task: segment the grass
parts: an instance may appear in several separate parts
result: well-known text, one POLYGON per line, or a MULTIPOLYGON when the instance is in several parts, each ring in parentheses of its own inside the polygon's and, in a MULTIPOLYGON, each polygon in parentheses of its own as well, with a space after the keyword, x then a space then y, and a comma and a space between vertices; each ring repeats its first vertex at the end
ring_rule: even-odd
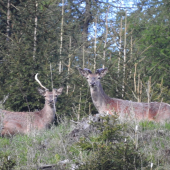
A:
MULTIPOLYGON (((18 170, 36 169, 40 166, 52 164, 56 164, 64 160, 69 160, 69 164, 62 169, 68 169, 72 164, 85 162, 90 156, 93 156, 93 151, 87 152, 85 149, 84 151, 77 145, 77 141, 70 141, 68 134, 74 129, 75 125, 68 120, 64 120, 60 125, 56 126, 52 126, 52 128, 44 131, 34 132, 29 135, 17 135, 12 138, 0 138, 0 169, 2 169, 2 162, 4 161, 15 160, 15 166, 11 169, 18 170), (9 158, 9 160, 5 160, 5 158, 9 158)), ((159 123, 143 121, 145 122, 139 122, 139 123, 131 121, 126 121, 126 130, 122 133, 127 137, 134 143, 136 147, 139 147, 140 152, 146 156, 155 166, 157 170, 160 169, 170 169, 170 123, 159 124, 159 123), (136 126, 138 127, 136 130, 136 126)), ((87 139, 89 143, 94 143, 99 134, 92 133, 91 136, 87 139)))
POLYGON ((35 169, 39 166, 49 164, 55 164, 59 161, 61 160, 68 159, 69 154, 67 152, 67 140, 63 137, 71 130, 69 125, 65 122, 61 123, 58 127, 54 126, 53 125, 51 129, 45 131, 35 132, 29 135, 16 135, 12 138, 0 138, 0 152, 7 153, 11 158, 16 160, 16 164, 15 169, 35 169))

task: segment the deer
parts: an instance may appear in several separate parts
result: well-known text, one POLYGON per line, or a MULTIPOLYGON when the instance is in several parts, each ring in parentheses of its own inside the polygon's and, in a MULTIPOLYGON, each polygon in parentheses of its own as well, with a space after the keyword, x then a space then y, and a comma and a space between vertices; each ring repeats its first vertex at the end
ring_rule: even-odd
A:
POLYGON ((116 113, 120 119, 123 118, 131 117, 131 115, 133 115, 132 117, 139 121, 144 120, 159 122, 162 122, 170 120, 170 105, 166 103, 161 102, 149 102, 151 103, 136 102, 115 98, 111 98, 107 95, 105 93, 102 87, 100 80, 105 76, 109 69, 105 68, 101 68, 97 69, 95 73, 92 73, 90 69, 84 68, 85 69, 79 68, 78 68, 80 75, 81 75, 87 79, 88 84, 90 88, 91 97, 94 105, 98 112, 102 115, 108 114, 112 115, 116 113))
POLYGON ((36 130, 40 130, 49 128, 54 121, 55 119, 55 106, 57 99, 58 96, 61 95, 63 88, 64 87, 61 87, 58 89, 53 88, 52 92, 51 92, 44 86, 42 84, 38 79, 38 72, 35 76, 35 80, 38 82, 41 87, 42 88, 38 88, 40 95, 44 96, 45 100, 45 103, 43 109, 39 111, 31 112, 15 112, 11 111, 3 110, 0 111, 0 121, 2 126, 1 131, 1 135, 2 137, 7 136, 9 137, 14 135, 17 134, 29 134, 31 131, 36 130))

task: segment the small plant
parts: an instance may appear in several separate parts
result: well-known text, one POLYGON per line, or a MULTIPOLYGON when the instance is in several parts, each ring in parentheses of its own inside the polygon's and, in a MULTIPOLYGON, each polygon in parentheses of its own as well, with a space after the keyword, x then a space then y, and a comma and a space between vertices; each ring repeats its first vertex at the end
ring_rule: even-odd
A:
POLYGON ((124 124, 120 125, 117 121, 114 116, 109 116, 102 118, 104 123, 100 123, 93 125, 95 126, 101 131, 100 135, 96 137, 92 137, 89 139, 85 138, 81 138, 80 142, 76 144, 84 151, 88 151, 88 157, 84 164, 79 165, 79 170, 97 170, 95 169, 102 170, 106 169, 109 170, 119 170, 124 169, 129 170, 136 169, 140 169, 144 167, 149 169, 149 161, 145 155, 140 152, 140 147, 136 148, 134 142, 127 137, 124 133, 126 129, 126 125, 124 124))
POLYGON ((0 152, 0 170, 8 170, 13 169, 13 168, 16 164, 16 163, 15 159, 10 157, 8 153, 6 153, 0 152))

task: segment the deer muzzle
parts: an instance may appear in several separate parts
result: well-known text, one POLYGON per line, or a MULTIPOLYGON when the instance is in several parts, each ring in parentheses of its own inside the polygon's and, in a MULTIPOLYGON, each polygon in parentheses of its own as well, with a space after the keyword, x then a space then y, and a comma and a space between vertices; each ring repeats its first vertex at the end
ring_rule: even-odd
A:
POLYGON ((91 82, 90 85, 91 86, 93 87, 97 85, 96 84, 95 82, 91 82))

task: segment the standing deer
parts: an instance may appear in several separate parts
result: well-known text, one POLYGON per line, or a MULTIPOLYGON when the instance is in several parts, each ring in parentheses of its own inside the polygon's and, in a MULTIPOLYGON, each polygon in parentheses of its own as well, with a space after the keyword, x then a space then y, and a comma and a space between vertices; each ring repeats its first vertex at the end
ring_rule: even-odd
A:
POLYGON ((43 89, 38 88, 39 93, 45 97, 45 104, 43 109, 39 111, 33 112, 13 112, 5 110, 1 110, 0 119, 2 127, 1 136, 11 136, 18 133, 23 134, 27 134, 33 130, 39 130, 48 128, 54 121, 55 117, 55 105, 58 95, 60 95, 61 94, 63 89, 62 87, 58 89, 53 89, 51 93, 46 87, 44 87, 38 79, 38 72, 35 76, 35 79, 43 89))
POLYGON ((157 102, 143 103, 134 102, 115 98, 111 98, 105 94, 105 93, 100 82, 100 79, 108 72, 107 68, 103 69, 104 68, 97 69, 96 73, 92 73, 89 69, 85 68, 85 69, 78 68, 80 74, 86 78, 90 89, 92 100, 96 108, 100 114, 105 114, 109 113, 110 114, 114 114, 115 112, 120 116, 118 117, 123 118, 131 115, 131 112, 137 120, 149 120, 159 122, 167 120, 170 120, 170 105, 166 103, 160 102, 162 103, 157 102))

